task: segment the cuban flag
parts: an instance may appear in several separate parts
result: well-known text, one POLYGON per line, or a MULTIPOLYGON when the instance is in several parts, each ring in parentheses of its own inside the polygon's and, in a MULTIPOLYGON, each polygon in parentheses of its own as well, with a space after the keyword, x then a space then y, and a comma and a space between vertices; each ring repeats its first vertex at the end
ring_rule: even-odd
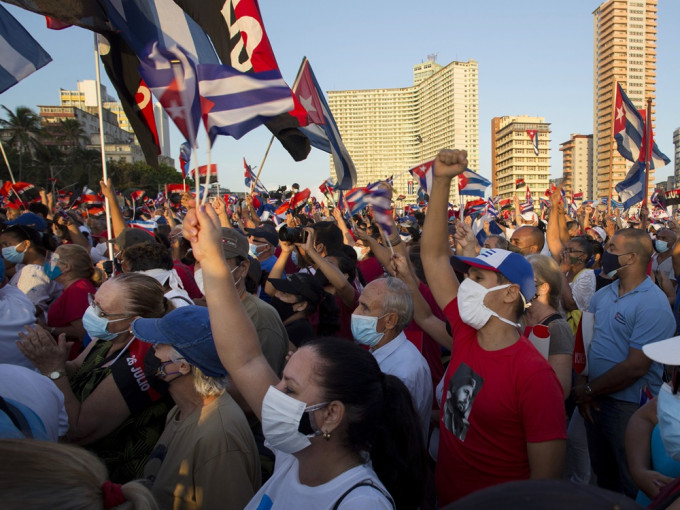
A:
POLYGON ((489 216, 493 218, 497 218, 499 214, 497 209, 497 205, 496 201, 492 198, 490 197, 487 202, 486 213, 489 216))
POLYGON ((584 196, 583 192, 573 193, 573 200, 580 201, 582 201, 584 196))
POLYGON ((319 186, 319 190, 325 195, 331 194, 334 192, 336 184, 334 183, 333 182, 331 178, 329 178, 325 181, 319 186))
POLYGON ((191 149, 191 145, 187 142, 183 142, 180 146, 180 155, 179 157, 181 170, 183 179, 189 174, 190 168, 191 149))
POLYGON ((526 202, 521 204, 520 205, 520 209, 522 214, 529 212, 533 212, 534 211, 534 207, 533 202, 526 202))
POLYGON ((526 130, 526 132, 530 138, 534 152, 534 153, 537 157, 539 155, 538 140, 538 134, 537 130, 526 130))
POLYGON ((409 195, 415 194, 414 193, 414 182, 411 180, 410 179, 407 183, 407 191, 409 195))
POLYGON ((623 202, 623 208, 627 209, 643 200, 645 196, 645 161, 637 161, 631 168, 627 174, 625 179, 616 185, 615 189, 618 193, 620 198, 623 202))
MULTIPOLYGON (((617 91, 615 101, 614 130, 614 137, 617 143, 617 148, 620 155, 631 162, 644 161, 645 155, 644 147, 645 143, 645 122, 643 117, 630 100, 622 89, 621 85, 617 83, 617 91)), ((654 143, 652 137, 652 151, 650 161, 650 168, 660 168, 670 163, 670 159, 659 150, 658 146, 654 143)))
POLYGON ((458 175, 458 186, 459 194, 483 197, 487 188, 492 183, 477 173, 467 168, 466 168, 462 174, 458 175))
POLYGON ((320 150, 331 153, 336 174, 338 189, 348 190, 356 184, 356 170, 349 153, 342 141, 337 125, 319 84, 306 57, 305 56, 293 87, 293 92, 307 112, 306 126, 300 128, 309 139, 312 146, 320 150))
POLYGON ((134 220, 128 223, 129 227, 143 230, 155 237, 155 233, 154 232, 157 227, 156 221, 134 220))
POLYGON ((616 209, 623 210, 624 208, 623 203, 612 199, 612 209, 616 209))
POLYGON ((464 216, 470 216, 476 214, 481 214, 487 206, 487 201, 482 199, 475 200, 466 202, 464 209, 464 216))
POLYGON ((659 191, 658 189, 655 189, 650 199, 652 205, 657 206, 655 207, 665 208, 664 197, 664 193, 659 191))
POLYGON ((245 158, 243 158, 244 166, 244 182, 249 191, 252 187, 255 192, 262 193, 268 193, 267 189, 264 186, 259 179, 253 184, 256 177, 250 166, 246 162, 245 158))
POLYGON ((221 65, 199 64, 197 69, 202 115, 205 126, 212 144, 217 135, 228 135, 239 140, 243 135, 274 117, 292 110, 295 106, 291 90, 283 79, 278 69, 260 72, 245 73, 230 67, 221 65))
POLYGON ((0 6, 0 93, 8 89, 38 69, 52 61, 51 57, 10 13, 4 7, 0 6))
MULTIPOLYGON (((433 159, 408 170, 414 178, 418 179, 420 187, 428 194, 431 192, 433 179, 433 171, 434 159, 433 159)), ((413 181, 409 181, 411 191, 413 188, 413 181)))

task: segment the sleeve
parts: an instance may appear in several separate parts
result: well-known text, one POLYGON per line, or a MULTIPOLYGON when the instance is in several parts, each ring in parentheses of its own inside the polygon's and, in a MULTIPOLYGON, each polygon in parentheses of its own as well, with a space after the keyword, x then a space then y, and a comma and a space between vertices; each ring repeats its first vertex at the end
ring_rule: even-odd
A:
POLYGON ((635 322, 630 338, 630 347, 641 350, 643 346, 649 343, 666 339, 672 337, 675 332, 675 321, 665 296, 659 288, 653 285, 640 301, 643 306, 636 307, 635 322))
POLYGON ((523 378, 524 383, 520 390, 520 405, 527 443, 536 443, 554 440, 566 439, 566 420, 563 391, 558 380, 550 365, 533 370, 528 366, 529 370, 523 370, 530 376, 523 378))
POLYGON ((564 354, 572 355, 574 350, 575 338, 568 323, 561 319, 559 320, 555 320, 549 324, 550 336, 550 342, 549 355, 564 354))
POLYGON ((154 373, 157 366, 152 366, 155 360, 160 361, 155 356, 149 344, 145 344, 139 341, 134 341, 129 348, 111 367, 111 373, 118 388, 132 414, 144 409, 167 393, 167 384, 155 377, 154 373))
POLYGON ((579 310, 588 310, 590 302, 595 292, 596 286, 595 273, 591 270, 584 270, 572 283, 572 288, 571 288, 573 296, 579 310))

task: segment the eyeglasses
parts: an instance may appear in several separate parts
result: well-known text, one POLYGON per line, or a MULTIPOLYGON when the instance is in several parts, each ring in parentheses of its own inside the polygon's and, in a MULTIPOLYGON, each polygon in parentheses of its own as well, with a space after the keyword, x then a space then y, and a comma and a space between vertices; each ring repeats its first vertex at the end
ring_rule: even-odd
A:
POLYGON ((568 249, 568 248, 564 250, 564 252, 569 253, 585 253, 584 251, 580 250, 572 249, 568 249))
POLYGON ((115 316, 125 316, 121 319, 116 320, 123 320, 129 317, 125 314, 109 314, 103 311, 100 307, 96 302, 92 294, 88 294, 88 300, 89 304, 94 310, 97 316, 103 318, 115 316))

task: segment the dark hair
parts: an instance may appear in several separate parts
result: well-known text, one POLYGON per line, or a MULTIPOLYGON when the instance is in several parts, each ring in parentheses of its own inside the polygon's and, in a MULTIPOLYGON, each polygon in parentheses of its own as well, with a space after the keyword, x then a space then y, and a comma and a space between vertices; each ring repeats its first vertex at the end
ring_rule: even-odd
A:
POLYGON ((584 237, 580 236, 576 236, 572 238, 567 242, 573 242, 578 244, 580 250, 582 250, 586 255, 586 260, 590 259, 593 254, 593 243, 584 237))
POLYGON ((44 257, 48 251, 53 251, 59 246, 54 237, 48 234, 43 234, 31 227, 22 225, 13 225, 0 233, 0 235, 8 235, 20 242, 27 240, 31 241, 31 246, 35 248, 40 255, 44 257))
POLYGON ((312 227, 315 231, 315 243, 319 244, 320 243, 324 245, 327 253, 336 250, 340 250, 344 244, 342 232, 335 222, 329 221, 321 221, 312 225, 312 227))
POLYGON ((46 219, 49 214, 49 209, 46 205, 41 202, 31 202, 28 207, 29 211, 39 215, 46 219))
POLYGON ((318 313, 319 323, 317 327, 317 335, 320 337, 336 335, 340 327, 340 310, 338 305, 334 296, 325 291, 324 290, 323 296, 318 308, 318 313))
POLYGON ((338 267, 342 273, 348 274, 347 281, 352 284, 356 276, 356 269, 357 267, 356 252, 348 246, 354 254, 354 259, 353 259, 345 253, 344 249, 330 251, 327 253, 327 257, 332 257, 336 259, 338 263, 338 267))
POLYGON ((374 470, 395 501, 397 509, 415 509, 421 504, 424 494, 426 459, 420 422, 414 408, 410 393, 401 380, 394 376, 383 374, 375 358, 367 351, 355 344, 339 338, 323 338, 310 340, 305 347, 311 347, 322 360, 314 368, 326 401, 338 400, 345 405, 347 425, 344 443, 346 447, 358 453, 369 451, 374 470))
POLYGON ((167 248, 159 243, 146 242, 131 246, 123 251, 122 259, 129 264, 129 272, 133 272, 144 271, 158 268, 168 270, 173 269, 173 262, 167 248))

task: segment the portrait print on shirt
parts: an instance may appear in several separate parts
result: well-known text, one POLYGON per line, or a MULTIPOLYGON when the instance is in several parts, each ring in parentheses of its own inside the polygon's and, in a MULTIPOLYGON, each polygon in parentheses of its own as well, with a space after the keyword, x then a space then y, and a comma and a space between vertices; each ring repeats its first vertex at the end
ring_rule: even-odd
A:
POLYGON ((477 374, 466 363, 461 363, 452 376, 449 381, 444 408, 444 425, 450 431, 461 441, 465 440, 470 423, 469 418, 475 399, 483 384, 483 378, 477 374))

